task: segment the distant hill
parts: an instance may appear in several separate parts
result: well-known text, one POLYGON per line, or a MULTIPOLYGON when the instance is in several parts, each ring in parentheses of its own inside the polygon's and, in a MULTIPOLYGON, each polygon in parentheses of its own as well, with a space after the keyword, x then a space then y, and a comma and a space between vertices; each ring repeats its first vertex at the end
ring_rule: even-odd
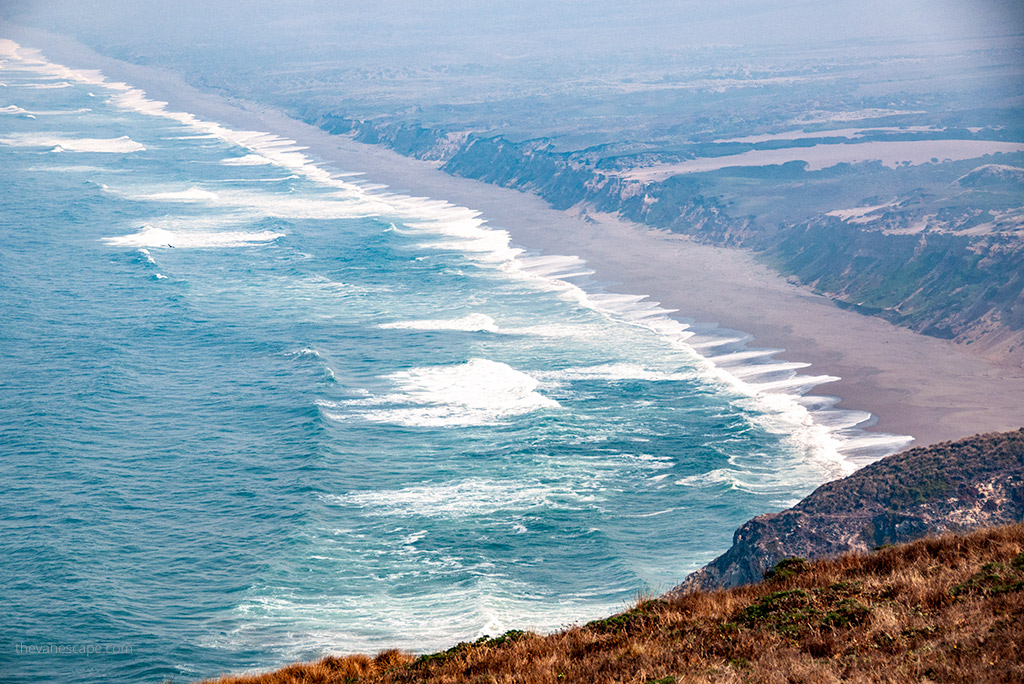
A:
POLYGON ((547 636, 515 631, 419 657, 391 650, 376 655, 329 656, 316 663, 292 665, 268 674, 222 678, 220 684, 512 683, 531 684, 636 682, 650 684, 682 684, 686 682, 835 682, 841 681, 900 682, 1024 682, 1020 649, 1024 642, 1024 525, 1018 524, 959 536, 949 535, 830 561, 786 561, 762 584, 709 593, 701 592, 663 599, 643 600, 626 612, 547 636))
POLYGON ((1020 185, 1024 183, 1024 168, 995 164, 987 164, 977 168, 957 179, 957 183, 964 187, 983 187, 993 185, 999 186, 1008 185, 1014 185, 1019 189, 1020 185))
POLYGON ((709 565, 690 576, 676 591, 681 592, 737 586, 759 581, 765 571, 786 557, 822 558, 853 552, 865 553, 878 546, 911 541, 929 534, 966 531, 1024 520, 1024 428, 1013 432, 988 434, 911 450, 885 458, 844 479, 824 484, 790 510, 755 517, 737 530, 732 548, 709 565))

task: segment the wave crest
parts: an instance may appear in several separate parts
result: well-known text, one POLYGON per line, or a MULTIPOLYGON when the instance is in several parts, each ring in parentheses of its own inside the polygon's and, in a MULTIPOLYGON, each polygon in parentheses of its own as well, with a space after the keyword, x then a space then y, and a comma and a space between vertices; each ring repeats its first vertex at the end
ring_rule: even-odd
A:
POLYGON ((270 231, 251 232, 235 231, 211 232, 197 231, 193 232, 187 231, 176 232, 147 225, 136 233, 129 235, 103 238, 104 242, 111 245, 144 248, 218 248, 246 246, 269 242, 285 235, 270 231))
POLYGON ((535 378, 506 364, 475 357, 466 363, 411 369, 386 376, 395 386, 397 392, 363 400, 343 402, 335 406, 347 408, 344 413, 324 411, 328 418, 343 420, 353 413, 367 420, 418 427, 461 427, 494 423, 511 417, 544 409, 560 408, 559 403, 537 392, 539 383, 535 378))
POLYGON ((439 330, 446 330, 476 332, 499 332, 499 328, 493 318, 484 314, 474 313, 455 319, 436 319, 401 321, 382 324, 378 327, 385 329, 439 330))

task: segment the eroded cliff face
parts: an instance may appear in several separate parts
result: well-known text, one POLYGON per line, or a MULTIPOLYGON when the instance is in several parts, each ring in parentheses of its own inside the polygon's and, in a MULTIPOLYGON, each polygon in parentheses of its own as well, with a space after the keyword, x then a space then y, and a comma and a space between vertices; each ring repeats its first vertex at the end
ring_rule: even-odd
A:
POLYGON ((786 557, 823 558, 851 552, 867 552, 880 545, 908 542, 930 534, 966 531, 1024 520, 1024 428, 1013 432, 993 433, 911 450, 885 458, 848 477, 823 485, 791 509, 754 518, 736 531, 732 548, 706 567, 694 573, 675 589, 676 593, 737 586, 760 581, 765 571, 786 557))
POLYGON ((776 268, 830 298, 842 307, 882 318, 921 333, 970 345, 981 355, 1013 364, 1024 364, 1024 211, 1019 205, 1018 169, 988 164, 975 169, 939 193, 916 192, 873 207, 835 211, 783 226, 761 238, 756 246, 776 268))

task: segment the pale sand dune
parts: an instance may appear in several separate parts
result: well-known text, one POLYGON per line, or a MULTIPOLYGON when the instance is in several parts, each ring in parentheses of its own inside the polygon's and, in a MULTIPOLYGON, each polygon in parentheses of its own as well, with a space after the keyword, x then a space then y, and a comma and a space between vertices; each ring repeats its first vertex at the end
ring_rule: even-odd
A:
POLYGON ((838 309, 829 301, 790 284, 743 251, 698 245, 685 238, 605 216, 590 220, 552 209, 535 196, 446 175, 430 163, 406 158, 383 148, 356 143, 346 137, 334 136, 265 108, 227 100, 191 89, 173 74, 100 57, 68 39, 35 32, 0 29, 0 34, 9 34, 24 45, 39 48, 50 59, 74 67, 100 69, 111 79, 127 81, 179 109, 235 127, 278 133, 309 147, 309 153, 342 171, 364 172, 366 181, 385 184, 396 192, 443 199, 479 210, 495 225, 508 229, 520 246, 551 254, 574 254, 585 258, 596 272, 595 278, 613 291, 648 294, 687 317, 754 334, 753 346, 783 348, 784 360, 812 362, 808 373, 841 376, 823 389, 843 397, 843 407, 870 411, 878 417, 877 430, 914 436, 919 445, 986 431, 1013 429, 1024 424, 1024 369, 999 366, 971 354, 963 347, 898 328, 884 321, 838 309))
POLYGON ((714 140, 715 143, 755 143, 778 140, 795 140, 834 137, 855 138, 862 137, 866 134, 879 132, 894 133, 927 132, 942 131, 946 129, 929 126, 912 126, 904 127, 881 126, 877 127, 869 127, 817 130, 816 131, 794 130, 777 133, 770 133, 714 140))
POLYGON ((977 140, 933 140, 852 142, 766 150, 753 150, 738 154, 719 157, 704 157, 668 164, 659 164, 625 170, 614 174, 630 180, 647 181, 660 181, 676 175, 712 171, 724 168, 778 165, 794 161, 806 162, 809 171, 819 170, 843 163, 855 163, 876 161, 893 168, 902 164, 917 165, 938 161, 971 159, 998 153, 1009 153, 1024 150, 1024 143, 977 140))

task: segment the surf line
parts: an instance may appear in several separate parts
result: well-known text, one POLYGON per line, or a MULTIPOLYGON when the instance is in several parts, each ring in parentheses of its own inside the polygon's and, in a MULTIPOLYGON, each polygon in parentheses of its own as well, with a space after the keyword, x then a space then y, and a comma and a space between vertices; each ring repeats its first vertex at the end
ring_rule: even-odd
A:
POLYGON ((512 246, 510 232, 489 226, 479 212, 441 200, 390 193, 384 187, 346 178, 352 175, 328 171, 304 152, 309 149, 292 140, 269 132, 238 130, 182 112, 169 110, 169 103, 150 99, 142 89, 107 79, 100 71, 71 68, 48 61, 38 51, 24 48, 10 40, 0 40, 0 57, 17 62, 22 68, 75 83, 111 91, 110 103, 125 110, 175 121, 204 135, 215 137, 248 151, 246 155, 224 160, 229 165, 273 164, 316 183, 342 191, 347 201, 356 201, 365 216, 395 217, 406 228, 451 239, 433 246, 462 250, 469 258, 499 268, 511 276, 533 280, 618 323, 645 328, 687 354, 707 379, 749 399, 767 421, 766 429, 785 435, 787 439, 842 475, 906 446, 912 437, 868 432, 864 429, 874 418, 869 412, 837 409, 838 397, 807 395, 814 387, 839 379, 829 375, 804 375, 797 372, 810 364, 777 361, 774 357, 785 350, 747 348, 752 336, 718 329, 699 330, 671 316, 679 311, 665 308, 647 296, 602 291, 586 280, 593 274, 581 257, 537 254, 512 246))

